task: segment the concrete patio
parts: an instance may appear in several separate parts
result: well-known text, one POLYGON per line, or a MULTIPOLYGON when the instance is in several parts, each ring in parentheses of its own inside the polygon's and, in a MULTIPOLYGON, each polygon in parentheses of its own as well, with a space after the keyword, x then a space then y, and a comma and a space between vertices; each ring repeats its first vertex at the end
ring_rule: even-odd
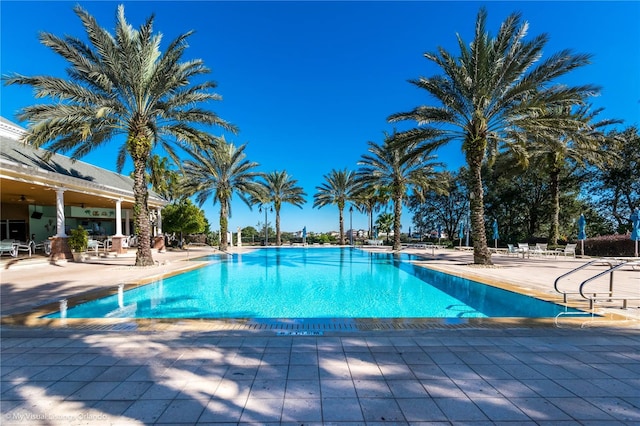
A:
MULTIPOLYGON (((108 289, 118 283, 140 281, 196 265, 192 257, 213 251, 203 248, 188 252, 157 253, 157 268, 131 268, 132 257, 95 259, 93 264, 51 264, 36 261, 2 269, 1 424, 40 425, 244 424, 424 425, 428 424, 621 425, 640 424, 640 333, 637 300, 627 309, 620 309, 618 301, 597 308, 606 317, 599 322, 590 317, 571 321, 429 322, 358 330, 263 328, 207 322, 137 323, 55 327, 45 325, 19 326, 6 321, 8 315, 35 309, 65 297, 108 289)), ((496 268, 470 267, 471 254, 438 249, 435 254, 420 252, 431 267, 519 288, 524 292, 557 299, 552 280, 579 265, 584 259, 524 259, 495 255, 496 268)), ((640 291, 640 271, 628 270, 616 277, 616 285, 629 292, 640 291)))

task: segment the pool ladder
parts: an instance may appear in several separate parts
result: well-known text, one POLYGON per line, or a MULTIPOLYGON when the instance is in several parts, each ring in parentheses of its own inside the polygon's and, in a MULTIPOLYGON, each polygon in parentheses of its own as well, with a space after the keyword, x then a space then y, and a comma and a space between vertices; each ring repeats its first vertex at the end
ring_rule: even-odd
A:
POLYGON ((596 259, 586 263, 558 277, 554 283, 554 289, 559 293, 563 295, 563 302, 568 303, 568 295, 572 294, 579 295, 583 298, 589 301, 589 309, 593 309, 595 303, 599 300, 604 300, 608 301, 617 300, 622 300, 623 304, 622 308, 626 309, 628 305, 628 300, 640 300, 640 294, 633 296, 628 296, 614 297, 613 291, 614 275, 614 271, 629 265, 635 269, 635 266, 640 265, 640 259, 633 258, 629 259, 607 258, 596 259), (592 265, 608 265, 609 269, 599 272, 583 281, 579 286, 577 292, 561 291, 558 287, 560 280, 580 270, 587 268, 592 265), (585 288, 586 284, 609 274, 609 288, 608 292, 602 293, 595 293, 585 294, 585 288))

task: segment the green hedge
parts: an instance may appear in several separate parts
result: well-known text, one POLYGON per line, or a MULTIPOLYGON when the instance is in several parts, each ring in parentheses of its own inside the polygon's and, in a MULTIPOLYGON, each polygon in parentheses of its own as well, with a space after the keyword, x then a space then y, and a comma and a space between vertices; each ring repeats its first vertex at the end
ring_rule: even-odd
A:
MULTIPOLYGON (((629 235, 608 235, 585 239, 584 244, 584 248, 586 256, 597 257, 627 257, 634 256, 635 248, 635 242, 631 240, 629 235)), ((581 242, 578 242, 577 253, 580 253, 581 246, 581 242)))

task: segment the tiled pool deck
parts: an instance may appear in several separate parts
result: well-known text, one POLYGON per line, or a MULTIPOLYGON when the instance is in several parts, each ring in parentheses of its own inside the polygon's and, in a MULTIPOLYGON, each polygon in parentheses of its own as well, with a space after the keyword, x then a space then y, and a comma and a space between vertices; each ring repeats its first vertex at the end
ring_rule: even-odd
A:
MULTIPOLYGON (((1 425, 275 424, 414 425, 438 424, 625 425, 640 424, 640 332, 636 300, 628 310, 616 309, 616 302, 605 310, 613 316, 597 323, 591 319, 558 322, 434 323, 427 327, 384 327, 350 331, 336 330, 305 331, 242 327, 229 327, 183 322, 136 327, 78 327, 56 328, 35 324, 29 327, 4 324, 1 330, 1 425)), ((143 271, 126 266, 132 259, 111 259, 98 264, 34 265, 2 270, 2 315, 17 313, 72 295, 122 282, 129 282, 183 267, 184 253, 157 254, 160 266, 143 271)), ((528 293, 553 294, 553 280, 563 272, 579 265, 582 260, 518 259, 495 256, 498 269, 469 268, 470 254, 441 251, 433 263, 453 273, 465 273, 518 286, 528 293)), ((640 290, 640 270, 616 277, 616 284, 632 292, 640 290)))

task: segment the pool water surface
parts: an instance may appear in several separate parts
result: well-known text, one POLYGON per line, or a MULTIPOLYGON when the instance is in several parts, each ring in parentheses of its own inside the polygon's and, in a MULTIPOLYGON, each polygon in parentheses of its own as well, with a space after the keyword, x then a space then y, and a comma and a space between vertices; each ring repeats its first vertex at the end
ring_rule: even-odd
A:
POLYGON ((555 304, 424 268, 412 263, 417 257, 405 254, 379 253, 349 248, 267 248, 241 254, 206 257, 210 262, 207 266, 103 298, 84 303, 46 317, 87 318, 472 318, 495 317, 552 317, 572 310, 555 304))

